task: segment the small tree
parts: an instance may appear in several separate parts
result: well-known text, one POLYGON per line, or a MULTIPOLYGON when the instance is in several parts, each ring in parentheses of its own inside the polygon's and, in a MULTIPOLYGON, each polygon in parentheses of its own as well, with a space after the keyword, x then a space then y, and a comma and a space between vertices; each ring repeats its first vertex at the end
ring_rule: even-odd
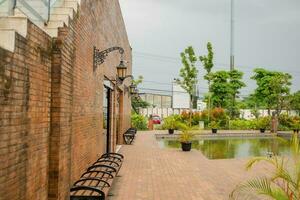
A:
POLYGON ((230 100, 231 88, 228 80, 229 78, 229 73, 226 71, 218 71, 212 74, 211 91, 212 95, 211 98, 213 107, 217 107, 226 108, 229 104, 230 100))
POLYGON ((300 91, 298 91, 294 93, 291 97, 291 106, 290 104, 291 109, 295 110, 298 114, 299 116, 300 114, 300 91))
POLYGON ((208 84, 208 94, 206 100, 207 98, 208 116, 208 120, 210 120, 211 101, 211 89, 212 73, 212 69, 214 65, 213 62, 214 55, 212 45, 209 41, 207 44, 207 48, 208 54, 206 55, 200 56, 199 59, 202 63, 203 66, 207 73, 204 75, 204 79, 207 80, 208 84))
POLYGON ((198 82, 198 71, 195 66, 195 64, 197 60, 194 50, 192 46, 190 46, 184 50, 185 51, 180 54, 181 56, 181 60, 183 65, 181 69, 179 74, 180 78, 176 79, 177 84, 178 84, 189 94, 190 100, 190 114, 190 126, 191 124, 191 119, 192 107, 193 97, 196 91, 196 85, 198 82))
POLYGON ((229 113, 230 111, 231 118, 235 118, 239 116, 239 109, 236 102, 237 95, 240 94, 240 89, 246 86, 246 85, 242 80, 243 76, 243 72, 241 72, 237 70, 233 70, 229 72, 229 86, 231 89, 231 99, 230 103, 228 107, 229 113))
POLYGON ((212 45, 209 41, 207 44, 207 46, 208 54, 203 56, 200 56, 199 58, 203 65, 203 66, 207 73, 206 74, 204 77, 204 79, 208 81, 208 85, 209 91, 210 93, 210 85, 212 78, 212 72, 211 72, 214 65, 213 62, 214 55, 212 45))
MULTIPOLYGON (((151 105, 147 102, 143 100, 138 96, 133 96, 131 97, 131 101, 132 109, 133 109, 135 113, 139 113, 139 109, 142 108, 146 108, 150 106, 151 105)), ((143 76, 139 76, 138 79, 134 80, 132 80, 132 85, 133 83, 136 87, 143 82, 143 76)))

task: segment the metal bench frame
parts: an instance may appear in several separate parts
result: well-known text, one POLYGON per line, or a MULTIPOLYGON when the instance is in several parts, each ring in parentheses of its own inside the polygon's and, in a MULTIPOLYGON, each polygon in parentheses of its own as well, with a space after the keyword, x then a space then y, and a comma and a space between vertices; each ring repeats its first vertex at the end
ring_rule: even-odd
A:
POLYGON ((123 138, 126 144, 132 144, 132 143, 135 138, 135 136, 137 132, 137 130, 133 128, 130 128, 123 134, 123 138))
POLYGON ((87 171, 82 174, 79 180, 74 183, 70 190, 71 193, 70 198, 72 200, 106 200, 106 195, 103 189, 107 187, 107 192, 108 191, 114 179, 117 175, 122 165, 124 157, 123 155, 116 153, 106 153, 101 156, 97 161, 87 168, 87 171), (89 192, 88 195, 84 193, 89 192), (93 186, 90 185, 94 182, 93 186), (82 193, 76 193, 80 191, 82 193))

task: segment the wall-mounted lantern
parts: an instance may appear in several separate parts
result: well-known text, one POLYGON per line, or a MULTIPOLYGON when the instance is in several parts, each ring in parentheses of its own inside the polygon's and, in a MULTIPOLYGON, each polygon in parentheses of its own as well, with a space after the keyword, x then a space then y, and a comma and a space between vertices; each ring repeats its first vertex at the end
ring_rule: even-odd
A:
POLYGON ((127 79, 127 68, 124 61, 122 60, 121 60, 119 65, 117 67, 117 75, 119 79, 123 82, 125 79, 126 77, 127 79))
POLYGON ((115 68, 117 68, 117 75, 119 79, 123 82, 124 79, 128 77, 132 77, 131 75, 127 76, 127 69, 126 62, 124 59, 124 49, 121 47, 112 47, 105 50, 101 51, 94 46, 94 63, 93 70, 95 71, 99 65, 103 64, 108 54, 114 51, 119 51, 119 52, 121 56, 119 65, 115 68))
POLYGON ((133 95, 136 93, 136 85, 132 83, 129 88, 130 90, 130 94, 133 95))

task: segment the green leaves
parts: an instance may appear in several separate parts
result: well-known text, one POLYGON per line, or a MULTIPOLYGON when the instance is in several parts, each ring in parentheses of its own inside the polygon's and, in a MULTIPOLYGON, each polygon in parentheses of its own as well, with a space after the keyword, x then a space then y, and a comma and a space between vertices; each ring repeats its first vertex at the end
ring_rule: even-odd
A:
POLYGON ((215 107, 219 107, 226 108, 230 110, 232 110, 236 107, 235 101, 236 95, 240 93, 239 91, 241 88, 246 86, 244 82, 242 81, 243 73, 237 70, 232 70, 234 71, 218 71, 214 73, 211 74, 211 79, 212 83, 210 89, 212 93, 212 102, 215 107))
POLYGON ((262 102, 261 103, 266 105, 267 109, 272 110, 270 109, 275 109, 279 115, 281 111, 286 105, 286 101, 288 100, 289 96, 292 76, 290 74, 281 72, 274 71, 270 71, 260 68, 258 68, 254 70, 255 75, 251 77, 251 78, 256 81, 257 85, 257 87, 255 91, 255 95, 258 101, 262 102))
POLYGON ((298 91, 294 93, 291 97, 291 108, 297 111, 299 115, 300 113, 300 91, 298 91))
MULTIPOLYGON (((139 108, 146 108, 150 106, 151 105, 147 102, 141 99, 140 97, 132 96, 131 99, 131 104, 133 109, 137 114, 139 110, 139 108)), ((138 79, 136 79, 132 80, 132 82, 136 87, 143 82, 143 76, 139 76, 138 79)))
POLYGON ((131 119, 132 127, 137 128, 139 130, 147 130, 147 120, 144 116, 134 113, 131 115, 131 119))
POLYGON ((237 186, 230 195, 230 199, 247 199, 250 195, 254 199, 253 195, 260 196, 266 196, 271 199, 278 200, 300 200, 300 154, 298 134, 294 134, 291 142, 292 144, 291 149, 293 153, 292 157, 279 157, 275 156, 271 158, 264 157, 254 158, 249 161, 246 166, 247 170, 251 169, 254 165, 262 161, 263 161, 269 164, 268 170, 273 170, 268 177, 262 177, 251 180, 237 186))
POLYGON ((207 46, 208 54, 203 56, 200 56, 199 58, 202 63, 204 67, 207 72, 207 75, 203 77, 207 80, 210 81, 210 76, 207 76, 211 71, 214 65, 213 62, 214 55, 212 45, 209 41, 207 44, 207 46))
POLYGON ((185 51, 180 54, 181 56, 181 60, 183 65, 180 71, 179 75, 181 79, 176 79, 177 84, 178 84, 191 96, 193 96, 195 93, 195 87, 198 82, 198 71, 195 66, 196 60, 197 62, 197 56, 196 58, 194 50, 192 46, 190 46, 184 50, 185 51))

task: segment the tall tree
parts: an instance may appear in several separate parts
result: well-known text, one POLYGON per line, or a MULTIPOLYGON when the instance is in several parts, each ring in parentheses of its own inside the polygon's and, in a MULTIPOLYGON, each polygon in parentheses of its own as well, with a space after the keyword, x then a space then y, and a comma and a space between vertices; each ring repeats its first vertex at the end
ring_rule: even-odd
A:
POLYGON ((240 89, 246 86, 246 85, 242 80, 243 76, 243 72, 241 72, 237 70, 231 70, 229 73, 229 86, 231 90, 230 92, 231 94, 231 101, 228 107, 229 113, 230 111, 231 118, 234 118, 239 117, 239 109, 236 102, 237 95, 240 94, 240 89))
POLYGON ((298 114, 299 116, 300 114, 300 91, 295 92, 291 97, 291 100, 290 105, 291 109, 295 110, 298 114))
POLYGON ((270 115, 271 110, 274 109, 276 110, 276 114, 279 115, 286 104, 286 102, 289 96, 292 76, 290 74, 281 72, 274 71, 270 71, 260 68, 258 68, 254 70, 254 76, 250 78, 256 81, 257 87, 255 91, 255 95, 258 101, 260 101, 265 104, 267 109, 268 109, 268 114, 270 115))
POLYGON ((179 74, 180 78, 176 79, 177 84, 178 84, 189 94, 190 100, 190 117, 191 115, 193 98, 196 92, 196 86, 198 82, 198 71, 196 68, 195 64, 197 60, 194 50, 192 46, 190 46, 187 48, 180 54, 182 63, 183 65, 181 69, 179 74))
POLYGON ((207 73, 206 74, 204 77, 204 79, 208 81, 208 84, 209 92, 211 92, 210 89, 210 85, 212 78, 212 72, 211 72, 214 65, 213 62, 214 55, 212 45, 209 41, 207 44, 207 46, 208 54, 206 55, 200 56, 199 58, 203 65, 203 66, 207 73))
POLYGON ((211 86, 211 91, 212 95, 211 98, 212 104, 214 107, 218 107, 227 108, 228 105, 230 101, 231 88, 228 80, 229 78, 230 77, 228 72, 226 71, 218 71, 214 73, 212 73, 211 86))

